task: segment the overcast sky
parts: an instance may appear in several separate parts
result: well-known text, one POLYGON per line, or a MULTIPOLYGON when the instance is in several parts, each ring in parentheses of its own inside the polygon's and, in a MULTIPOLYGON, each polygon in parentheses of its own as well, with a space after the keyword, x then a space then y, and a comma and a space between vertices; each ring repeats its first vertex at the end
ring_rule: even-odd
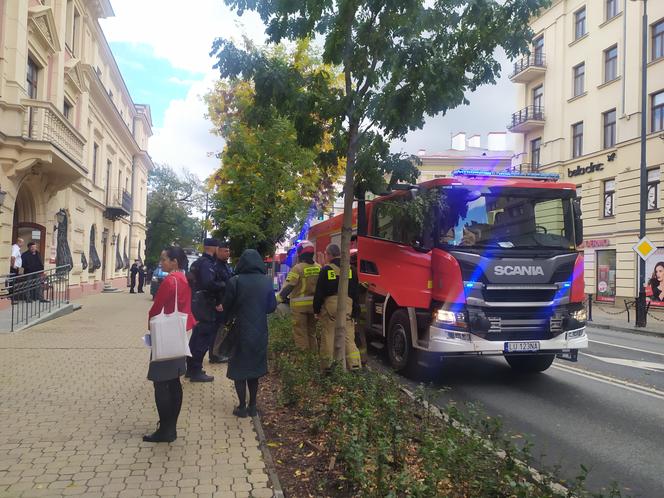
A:
MULTIPOLYGON (((256 14, 247 13, 240 19, 220 0, 197 0, 185 6, 181 0, 112 0, 115 17, 100 21, 134 101, 151 105, 154 133, 150 142, 149 151, 155 162, 169 164, 177 169, 186 168, 204 179, 220 165, 214 154, 222 149, 223 141, 209 133, 212 124, 204 118, 206 110, 201 98, 219 75, 212 68, 214 61, 208 55, 213 40, 217 37, 233 37, 237 39, 245 32, 260 45, 264 40, 262 23, 256 14)), ((471 105, 453 110, 446 115, 428 119, 424 129, 409 134, 405 142, 393 144, 393 150, 414 153, 423 148, 430 152, 440 151, 450 147, 450 133, 464 131, 470 135, 477 133, 482 134, 484 146, 487 132, 503 131, 515 104, 516 87, 506 77, 507 70, 504 75, 497 85, 484 87, 470 96, 471 105)))

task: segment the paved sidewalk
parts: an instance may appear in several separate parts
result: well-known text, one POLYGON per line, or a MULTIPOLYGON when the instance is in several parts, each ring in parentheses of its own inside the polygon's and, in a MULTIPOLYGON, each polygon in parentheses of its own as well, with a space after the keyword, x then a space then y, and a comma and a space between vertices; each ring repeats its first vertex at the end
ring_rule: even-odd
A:
POLYGON ((642 328, 635 326, 636 316, 636 311, 631 308, 629 314, 630 322, 626 321, 628 317, 625 308, 618 308, 607 304, 593 303, 592 308, 592 322, 588 322, 588 325, 603 328, 626 332, 644 333, 652 335, 659 335, 664 336, 664 310, 651 310, 647 317, 647 326, 642 328))
POLYGON ((235 399, 232 383, 225 376, 225 366, 205 366, 216 378, 214 383, 194 384, 184 381, 184 401, 178 425, 178 440, 171 444, 142 443, 141 436, 155 430, 157 418, 151 382, 146 379, 149 351, 139 341, 146 328, 149 297, 122 293, 91 296, 78 301, 84 308, 75 313, 15 334, 0 334, 0 496, 94 496, 263 497, 273 496, 251 419, 238 419, 231 414, 235 399))

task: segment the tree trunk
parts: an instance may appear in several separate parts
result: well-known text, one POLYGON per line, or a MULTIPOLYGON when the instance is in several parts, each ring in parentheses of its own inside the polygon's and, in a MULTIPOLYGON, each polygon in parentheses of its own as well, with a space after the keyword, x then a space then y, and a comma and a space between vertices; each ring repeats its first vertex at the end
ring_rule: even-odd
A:
POLYGON ((348 295, 350 263, 350 240, 352 233, 352 215, 354 195, 354 166, 356 158, 359 124, 352 119, 349 126, 349 142, 345 175, 344 194, 344 210, 341 237, 341 260, 339 280, 334 347, 334 358, 345 370, 346 366, 345 338, 347 333, 345 317, 347 312, 346 299, 348 295))

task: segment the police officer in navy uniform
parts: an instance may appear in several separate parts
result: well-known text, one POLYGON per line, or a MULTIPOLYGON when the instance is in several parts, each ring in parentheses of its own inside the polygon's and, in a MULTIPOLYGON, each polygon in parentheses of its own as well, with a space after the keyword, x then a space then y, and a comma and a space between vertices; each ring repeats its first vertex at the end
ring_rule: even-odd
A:
POLYGON ((218 324, 217 307, 217 295, 225 288, 225 283, 218 279, 215 266, 218 241, 213 238, 205 238, 204 243, 204 254, 192 264, 189 273, 189 278, 192 289, 192 311, 198 323, 193 330, 189 345, 192 356, 187 358, 187 372, 185 376, 189 378, 191 382, 210 382, 214 380, 213 376, 207 375, 203 369, 203 359, 213 343, 218 324))
MULTIPOLYGON (((215 271, 217 280, 223 283, 223 288, 217 295, 216 303, 219 305, 224 301, 226 283, 233 275, 232 268, 228 262, 230 255, 230 246, 228 242, 224 241, 220 241, 216 252, 215 271)), ((223 310, 217 312, 217 328, 210 347, 209 354, 209 359, 210 363, 222 363, 228 361, 227 357, 216 354, 223 337, 222 331, 225 323, 225 314, 223 310)))

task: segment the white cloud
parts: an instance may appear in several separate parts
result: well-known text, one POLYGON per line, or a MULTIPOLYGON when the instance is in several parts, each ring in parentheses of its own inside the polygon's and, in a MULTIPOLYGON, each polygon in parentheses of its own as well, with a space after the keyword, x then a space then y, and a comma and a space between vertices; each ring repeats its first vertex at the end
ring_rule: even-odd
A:
POLYGON ((179 0, 111 0, 116 16, 102 21, 102 26, 109 42, 126 42, 149 45, 153 48, 155 57, 167 59, 176 68, 204 74, 211 70, 214 61, 209 55, 214 39, 218 37, 238 37, 245 31, 253 40, 263 40, 263 27, 259 17, 254 13, 246 13, 238 20, 236 13, 230 10, 222 0, 196 0, 192 2, 183 2, 179 0))
POLYGON ((154 134, 150 141, 150 152, 155 162, 168 164, 176 169, 186 169, 204 179, 210 175, 219 165, 219 160, 213 154, 219 152, 223 147, 223 140, 219 137, 210 133, 212 123, 205 119, 206 107, 201 98, 212 86, 213 78, 209 77, 192 85, 185 99, 173 100, 165 113, 163 127, 154 129, 154 134))
MULTIPOLYGON (((185 168, 196 174, 202 179, 210 175, 218 166, 219 160, 211 155, 221 150, 224 141, 210 133, 211 123, 204 118, 206 107, 199 97, 207 92, 219 72, 212 69, 214 61, 209 55, 214 39, 218 37, 231 38, 237 40, 245 33, 259 44, 264 41, 264 27, 256 13, 246 13, 240 18, 226 6, 223 0, 196 0, 188 3, 181 0, 112 0, 115 17, 101 21, 108 42, 125 42, 150 47, 153 57, 165 59, 175 68, 187 70, 194 75, 200 75, 199 79, 183 79, 173 76, 169 79, 170 83, 190 87, 185 99, 172 100, 164 115, 163 126, 155 129, 150 144, 149 151, 155 161, 169 164, 177 169, 185 168)), ((149 88, 131 89, 138 95, 148 95, 149 88)))

